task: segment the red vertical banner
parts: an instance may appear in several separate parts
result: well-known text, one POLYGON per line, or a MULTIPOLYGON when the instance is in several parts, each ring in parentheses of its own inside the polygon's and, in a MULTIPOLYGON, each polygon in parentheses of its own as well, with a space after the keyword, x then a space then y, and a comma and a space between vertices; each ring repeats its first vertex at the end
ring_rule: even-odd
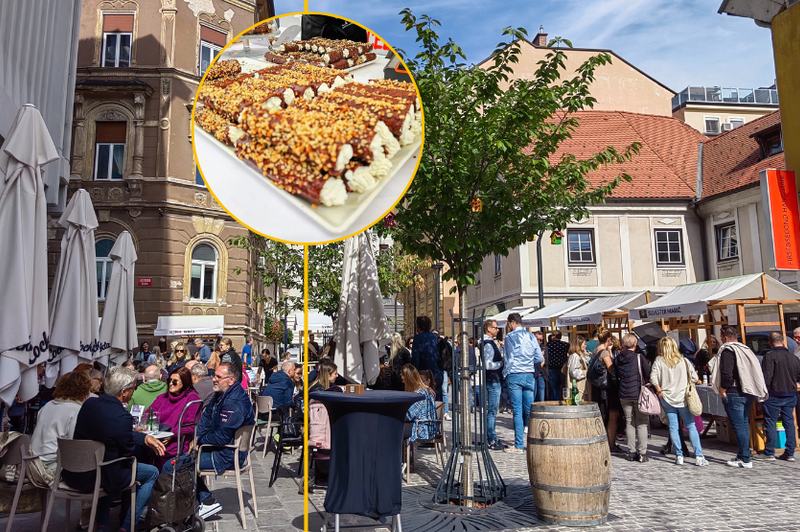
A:
POLYGON ((771 169, 761 171, 761 183, 764 212, 767 219, 767 234, 771 241, 775 262, 775 267, 780 270, 800 270, 800 209, 798 205, 797 187, 794 172, 771 169))
POLYGON ((389 50, 390 48, 381 40, 374 34, 368 31, 368 43, 373 45, 374 50, 389 50))

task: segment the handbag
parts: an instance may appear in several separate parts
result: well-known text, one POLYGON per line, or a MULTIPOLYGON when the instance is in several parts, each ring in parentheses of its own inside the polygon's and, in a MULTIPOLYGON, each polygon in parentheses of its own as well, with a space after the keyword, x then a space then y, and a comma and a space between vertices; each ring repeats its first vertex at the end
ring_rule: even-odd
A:
POLYGON ((161 473, 156 480, 148 504, 149 509, 148 518, 150 524, 173 523, 184 520, 195 513, 196 505, 195 460, 198 458, 194 455, 186 455, 175 458, 176 463, 174 472, 161 473))
POLYGON ((703 406, 695 385, 691 378, 691 374, 687 359, 684 360, 686 364, 687 375, 686 402, 688 409, 693 416, 701 415, 703 411, 703 406))
POLYGON ((587 373, 587 377, 592 386, 602 390, 608 389, 609 383, 608 369, 601 357, 602 350, 594 355, 589 364, 589 367, 587 373))
POLYGON ((637 362, 640 378, 642 381, 640 388, 640 392, 637 405, 640 412, 647 415, 658 415, 661 411, 661 407, 658 396, 652 389, 649 384, 644 382, 644 378, 641 367, 641 355, 637 353, 637 362))

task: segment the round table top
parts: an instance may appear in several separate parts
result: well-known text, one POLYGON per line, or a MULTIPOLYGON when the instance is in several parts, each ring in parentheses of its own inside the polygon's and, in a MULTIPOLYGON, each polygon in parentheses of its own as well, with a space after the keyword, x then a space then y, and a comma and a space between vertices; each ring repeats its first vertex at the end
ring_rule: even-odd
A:
POLYGON ((339 403, 412 403, 423 400, 426 396, 413 392, 404 392, 384 390, 366 390, 364 394, 348 394, 344 393, 323 391, 315 392, 309 394, 309 399, 314 399, 322 402, 339 403))

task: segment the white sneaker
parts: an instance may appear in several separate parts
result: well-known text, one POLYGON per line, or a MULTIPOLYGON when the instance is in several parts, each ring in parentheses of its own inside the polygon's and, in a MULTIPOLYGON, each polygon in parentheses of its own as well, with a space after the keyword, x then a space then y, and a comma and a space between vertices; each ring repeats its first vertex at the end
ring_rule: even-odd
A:
POLYGON ((684 457, 682 456, 676 456, 675 463, 675 465, 684 465, 684 457))
POLYGON ((727 461, 726 464, 731 467, 735 467, 742 468, 751 469, 754 467, 753 466, 752 462, 746 463, 742 462, 741 460, 735 459, 733 460, 727 461))
POLYGON ((709 462, 702 456, 698 456, 700 457, 696 457, 695 465, 698 466, 709 466, 709 462))
POLYGON ((527 434, 528 432, 528 427, 526 427, 528 426, 524 427, 524 433, 527 434))
POLYGON ((404 461, 401 466, 401 477, 404 474, 407 466, 407 465, 404 461))
POLYGON ((444 413, 444 420, 449 421, 453 420, 452 419, 452 417, 449 411, 444 413))
POLYGON ((201 505, 198 513, 200 518, 205 521, 210 517, 220 512, 222 508, 220 503, 217 502, 211 505, 201 505))

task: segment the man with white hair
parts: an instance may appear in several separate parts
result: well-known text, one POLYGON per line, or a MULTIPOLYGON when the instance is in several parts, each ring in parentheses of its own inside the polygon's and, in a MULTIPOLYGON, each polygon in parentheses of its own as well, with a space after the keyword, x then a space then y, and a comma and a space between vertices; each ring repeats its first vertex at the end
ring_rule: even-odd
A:
MULTIPOLYGON (((133 431, 133 419, 122 404, 132 399, 139 373, 123 367, 112 367, 104 379, 105 394, 96 398, 89 398, 83 403, 77 418, 73 438, 77 440, 92 440, 105 444, 103 462, 109 462, 118 458, 135 456, 137 446, 149 446, 157 456, 164 456, 165 445, 150 435, 133 431)), ((97 523, 106 530, 110 530, 109 517, 110 503, 130 484, 132 461, 122 460, 104 466, 101 471, 101 486, 108 495, 98 501, 97 523)), ((159 471, 153 466, 137 462, 135 477, 137 484, 135 516, 138 520, 148 502, 159 471)), ((63 481, 76 490, 89 493, 93 491, 96 480, 96 472, 75 473, 64 471, 62 475, 63 481)), ((137 523, 131 523, 131 514, 127 511, 121 531, 126 532, 132 531, 137 523)))
POLYGON ((151 365, 146 368, 144 372, 144 383, 136 389, 129 403, 129 408, 134 405, 141 405, 143 411, 150 407, 158 396, 167 392, 167 383, 161 380, 161 372, 157 366, 151 365))
POLYGON ((200 360, 204 365, 208 363, 211 355, 211 351, 208 345, 204 344, 203 340, 200 338, 194 338, 194 344, 198 351, 200 360))
POLYGON ((213 379, 208 375, 208 371, 206 367, 198 361, 193 360, 186 363, 185 367, 190 370, 193 384, 195 389, 203 402, 204 406, 207 404, 209 398, 213 395, 214 391, 213 379))
POLYGON ((269 381, 262 394, 264 396, 269 396, 273 398, 273 407, 276 408, 280 406, 288 406, 292 404, 292 400, 295 384, 293 378, 295 374, 295 366, 294 362, 288 361, 284 361, 281 366, 281 371, 275 372, 270 376, 269 381))

